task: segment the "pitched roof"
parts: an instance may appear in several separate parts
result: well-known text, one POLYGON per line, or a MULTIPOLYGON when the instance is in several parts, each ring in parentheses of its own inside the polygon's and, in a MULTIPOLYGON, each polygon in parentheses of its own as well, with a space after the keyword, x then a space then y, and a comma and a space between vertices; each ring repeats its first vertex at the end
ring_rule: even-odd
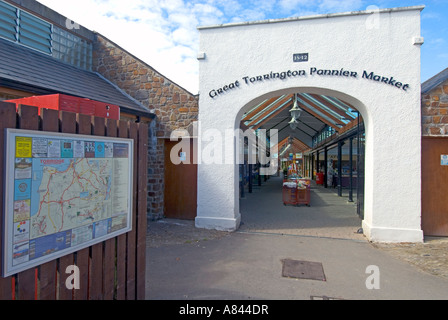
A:
MULTIPOLYGON (((331 127, 336 131, 341 133, 357 125, 357 121, 358 114, 355 107, 341 100, 334 97, 322 95, 303 93, 298 93, 296 96, 298 102, 298 106, 302 109, 302 113, 299 119, 296 119, 296 129, 292 131, 295 138, 308 146, 312 146, 313 137, 320 132, 327 126, 331 127)), ((268 99, 255 106, 244 115, 242 121, 245 129, 250 128, 254 130, 259 129, 264 129, 269 130, 274 128, 278 130, 277 140, 282 141, 290 136, 292 130, 289 130, 291 118, 290 110, 294 103, 294 95, 290 94, 268 99)))
POLYGON ((0 38, 0 85, 7 86, 14 86, 14 88, 41 94, 60 93, 80 97, 87 98, 120 106, 121 110, 133 114, 154 117, 150 110, 128 95, 112 83, 97 73, 84 70, 64 63, 47 55, 0 38))
POLYGON ((440 73, 429 79, 423 83, 421 88, 422 94, 426 94, 427 93, 444 82, 448 80, 448 68, 446 68, 446 69, 440 72, 440 73))

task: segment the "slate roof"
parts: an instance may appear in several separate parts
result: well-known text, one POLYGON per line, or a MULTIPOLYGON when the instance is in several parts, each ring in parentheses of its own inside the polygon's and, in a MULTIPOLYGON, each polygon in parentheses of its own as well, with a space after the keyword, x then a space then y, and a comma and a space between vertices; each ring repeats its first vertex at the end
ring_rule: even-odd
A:
POLYGON ((49 94, 60 93, 94 100, 112 104, 119 105, 121 110, 132 114, 153 117, 155 116, 145 107, 125 93, 112 83, 97 73, 84 70, 62 62, 47 55, 0 38, 0 86, 11 87, 15 89, 27 91, 38 94, 49 94))
POLYGON ((440 85, 444 82, 448 80, 448 68, 447 68, 441 72, 433 77, 429 79, 422 84, 422 94, 425 94, 429 92, 436 87, 440 85))

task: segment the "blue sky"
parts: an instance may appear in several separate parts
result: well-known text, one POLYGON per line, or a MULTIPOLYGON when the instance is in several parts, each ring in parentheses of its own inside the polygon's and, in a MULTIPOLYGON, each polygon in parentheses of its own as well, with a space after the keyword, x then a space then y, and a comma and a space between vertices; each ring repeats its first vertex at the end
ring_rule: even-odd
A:
POLYGON ((251 0, 247 1, 227 0, 110 0, 37 0, 45 5, 64 15, 75 22, 104 35, 150 65, 162 74, 194 94, 198 93, 198 67, 197 56, 199 35, 196 27, 200 26, 236 22, 285 18, 321 14, 365 10, 370 6, 385 8, 425 5, 426 7, 422 12, 421 34, 425 39, 425 43, 422 47, 422 82, 430 78, 448 67, 448 0, 367 0, 313 0, 251 0))

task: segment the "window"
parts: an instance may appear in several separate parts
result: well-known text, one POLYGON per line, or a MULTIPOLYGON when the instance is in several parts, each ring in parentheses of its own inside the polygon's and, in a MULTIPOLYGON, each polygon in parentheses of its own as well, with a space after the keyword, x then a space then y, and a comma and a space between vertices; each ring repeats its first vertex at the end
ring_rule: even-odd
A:
POLYGON ((52 53, 52 42, 51 44, 52 25, 30 14, 20 10, 19 26, 18 31, 18 42, 25 45, 38 50, 45 53, 50 54, 52 53))
POLYGON ((85 69, 90 71, 92 67, 92 44, 58 27, 54 26, 53 29, 53 57, 75 66, 85 69))
POLYGON ((326 140, 326 139, 330 137, 336 133, 336 130, 333 128, 329 126, 325 126, 324 129, 315 135, 312 140, 312 146, 315 147, 326 140))
POLYGON ((0 1, 0 37, 10 40, 50 55, 66 63, 91 71, 92 65, 92 44, 85 40, 75 35, 20 9, 13 6, 3 1, 0 1))
POLYGON ((17 37, 16 28, 18 19, 17 12, 16 8, 7 4, 3 2, 0 2, 0 37, 2 37, 12 41, 18 41, 17 37))
POLYGON ((0 36, 7 39, 24 45, 48 54, 51 54, 51 43, 52 25, 36 17, 2 1, 0 4, 0 36))

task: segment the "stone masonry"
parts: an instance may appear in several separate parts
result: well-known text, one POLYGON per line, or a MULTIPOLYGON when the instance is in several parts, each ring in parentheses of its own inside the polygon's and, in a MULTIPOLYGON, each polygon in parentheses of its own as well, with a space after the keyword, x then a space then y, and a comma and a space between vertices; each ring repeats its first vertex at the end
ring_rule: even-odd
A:
POLYGON ((422 94, 422 136, 448 136, 448 80, 447 80, 426 94, 422 94))
POLYGON ((101 35, 97 33, 93 53, 93 70, 99 73, 156 114, 157 118, 151 122, 149 131, 148 182, 148 220, 156 220, 164 217, 164 141, 170 137, 171 132, 177 129, 191 130, 192 123, 198 119, 198 97, 179 86, 162 75, 145 63, 101 35))

